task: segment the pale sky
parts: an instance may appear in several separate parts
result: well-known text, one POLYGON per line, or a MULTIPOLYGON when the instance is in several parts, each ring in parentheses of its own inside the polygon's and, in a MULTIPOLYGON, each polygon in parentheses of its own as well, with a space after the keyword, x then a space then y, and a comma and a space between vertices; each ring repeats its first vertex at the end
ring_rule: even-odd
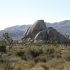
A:
POLYGON ((4 29, 4 28, 17 25, 32 24, 37 20, 43 19, 45 22, 51 22, 51 23, 55 22, 59 22, 65 20, 70 20, 70 0, 0 0, 0 30, 4 29))

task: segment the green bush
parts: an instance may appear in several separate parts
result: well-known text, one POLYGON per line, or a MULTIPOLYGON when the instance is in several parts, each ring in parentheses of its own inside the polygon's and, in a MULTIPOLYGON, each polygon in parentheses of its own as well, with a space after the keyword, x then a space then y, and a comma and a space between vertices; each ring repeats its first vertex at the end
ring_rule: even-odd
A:
POLYGON ((39 47, 43 45, 40 43, 30 43, 31 46, 39 46, 39 47))
POLYGON ((22 57, 24 55, 24 51, 17 51, 16 54, 17 56, 22 57))
POLYGON ((6 45, 0 45, 0 52, 6 52, 6 45))
POLYGON ((51 54, 55 53, 55 49, 53 48, 49 48, 47 49, 46 50, 46 54, 51 54))
POLYGON ((31 56, 36 57, 43 53, 42 49, 36 49, 32 48, 34 49, 29 49, 28 52, 28 54, 33 55, 31 56))

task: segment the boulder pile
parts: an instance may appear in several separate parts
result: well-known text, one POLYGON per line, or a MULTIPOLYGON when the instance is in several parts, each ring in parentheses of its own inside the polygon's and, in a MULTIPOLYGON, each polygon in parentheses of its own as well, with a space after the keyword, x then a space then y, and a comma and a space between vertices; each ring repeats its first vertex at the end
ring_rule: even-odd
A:
POLYGON ((56 41, 58 43, 65 43, 66 42, 66 38, 55 29, 51 27, 49 27, 47 28, 45 23, 44 20, 37 20, 32 26, 28 28, 23 37, 22 40, 26 40, 28 42, 32 42, 30 41, 35 42, 37 42, 48 43, 56 41))

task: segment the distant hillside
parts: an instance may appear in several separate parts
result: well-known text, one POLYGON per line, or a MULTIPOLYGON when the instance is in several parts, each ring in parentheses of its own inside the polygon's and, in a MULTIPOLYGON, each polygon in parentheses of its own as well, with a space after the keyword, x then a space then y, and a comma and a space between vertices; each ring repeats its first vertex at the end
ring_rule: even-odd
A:
POLYGON ((54 23, 50 24, 52 23, 46 23, 47 28, 48 27, 52 27, 56 29, 58 31, 64 35, 69 34, 70 34, 70 20, 67 20, 63 21, 54 23))
POLYGON ((31 26, 29 25, 20 25, 22 26, 18 25, 16 26, 14 26, 6 28, 5 29, 0 31, 0 39, 3 39, 3 33, 8 32, 10 37, 12 37, 14 39, 18 39, 22 38, 22 37, 24 33, 28 28, 29 27, 31 26))
POLYGON ((16 25, 18 26, 14 26, 3 29, 6 31, 12 31, 17 30, 26 31, 29 26, 30 28, 30 25, 16 25))
POLYGON ((19 30, 9 31, 2 30, 1 32, 0 30, 0 40, 3 39, 3 33, 8 32, 10 37, 12 37, 14 39, 18 39, 18 40, 23 36, 24 32, 24 31, 19 30))
MULTIPOLYGON (((23 35, 25 32, 31 25, 17 25, 19 26, 15 26, 9 27, 5 29, 0 31, 0 39, 2 39, 3 35, 2 37, 3 33, 8 32, 11 37, 15 39, 20 39, 23 35)), ((59 32, 64 35, 69 34, 70 34, 70 20, 67 20, 63 21, 50 24, 52 23, 49 23, 45 22, 47 27, 53 27, 54 28, 59 32)))

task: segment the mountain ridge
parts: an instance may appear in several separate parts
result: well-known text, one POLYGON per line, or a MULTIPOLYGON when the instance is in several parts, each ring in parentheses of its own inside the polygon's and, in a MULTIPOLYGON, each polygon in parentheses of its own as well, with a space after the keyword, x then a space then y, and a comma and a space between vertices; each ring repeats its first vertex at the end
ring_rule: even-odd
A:
MULTIPOLYGON (((17 39, 19 36, 19 38, 22 37, 25 32, 31 25, 17 25, 15 26, 14 26, 6 28, 5 29, 0 31, 0 37, 2 37, 2 34, 6 32, 9 32, 10 36, 17 39)), ((53 27, 54 28, 59 32, 65 36, 66 34, 70 34, 70 20, 66 20, 62 21, 53 23, 45 22, 46 23, 46 27, 53 27)))

